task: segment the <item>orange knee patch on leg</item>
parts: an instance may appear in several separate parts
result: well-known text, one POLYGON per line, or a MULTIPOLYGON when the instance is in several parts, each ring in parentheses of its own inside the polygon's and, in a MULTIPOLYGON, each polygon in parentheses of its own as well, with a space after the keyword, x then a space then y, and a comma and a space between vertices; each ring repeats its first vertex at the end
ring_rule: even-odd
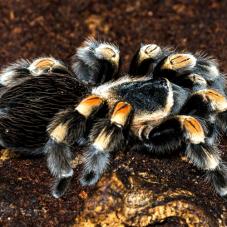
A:
POLYGON ((207 85, 207 83, 205 79, 200 75, 196 74, 191 74, 189 75, 188 76, 188 77, 192 82, 196 84, 200 84, 207 85))
POLYGON ((77 111, 81 114, 86 117, 90 116, 91 114, 92 113, 99 107, 103 104, 103 100, 100 97, 93 95, 90 96, 82 100, 76 108, 77 111))
POLYGON ((182 123, 182 126, 185 130, 187 134, 189 139, 193 144, 197 144, 205 141, 205 137, 204 131, 201 125, 198 120, 192 117, 188 116, 181 116, 180 119, 182 123))
POLYGON ((126 123, 128 119, 130 114, 132 111, 132 107, 129 103, 125 102, 118 102, 114 109, 113 113, 111 117, 111 121, 112 123, 116 123, 118 125, 124 126, 126 123))
POLYGON ((196 64, 196 59, 193 55, 189 54, 174 54, 167 57, 167 58, 164 62, 162 66, 162 69, 178 70, 179 69, 189 68, 189 69, 194 67, 196 64))
POLYGON ((39 59, 34 62, 34 65, 36 68, 43 69, 50 67, 50 68, 54 66, 55 64, 55 63, 52 59, 48 58, 41 58, 43 59, 39 59))
POLYGON ((205 101, 210 102, 213 107, 216 111, 222 112, 226 110, 227 110, 227 101, 225 97, 226 96, 224 96, 218 92, 214 90, 210 89, 205 89, 207 90, 204 90, 196 92, 196 94, 201 94, 205 100, 205 101))

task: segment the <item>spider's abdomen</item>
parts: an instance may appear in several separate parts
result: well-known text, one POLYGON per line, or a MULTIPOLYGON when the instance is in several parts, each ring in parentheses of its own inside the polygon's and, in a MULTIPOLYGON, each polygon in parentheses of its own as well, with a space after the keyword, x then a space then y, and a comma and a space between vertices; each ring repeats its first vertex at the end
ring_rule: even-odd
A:
POLYGON ((25 150, 38 148, 44 145, 47 140, 46 128, 55 114, 59 111, 76 104, 78 99, 85 93, 87 92, 87 89, 75 79, 69 76, 54 75, 50 76, 43 75, 39 77, 31 79, 9 89, 2 95, 0 102, 0 141, 2 146, 25 150))

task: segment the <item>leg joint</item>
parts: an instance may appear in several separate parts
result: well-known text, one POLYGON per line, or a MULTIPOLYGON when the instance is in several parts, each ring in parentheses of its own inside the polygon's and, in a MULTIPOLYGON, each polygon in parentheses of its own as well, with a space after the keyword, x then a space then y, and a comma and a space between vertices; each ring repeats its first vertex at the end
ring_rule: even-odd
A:
POLYGON ((203 128, 199 121, 195 118, 190 116, 186 116, 182 115, 183 116, 179 116, 179 119, 181 123, 181 127, 185 133, 186 140, 187 138, 191 143, 195 144, 204 143, 205 139, 205 133, 203 128))
POLYGON ((122 101, 117 103, 113 111, 111 118, 111 122, 120 127, 125 127, 128 122, 132 113, 132 108, 131 104, 122 101))
POLYGON ((87 118, 88 117, 93 113, 99 109, 104 103, 104 99, 103 101, 99 96, 93 95, 91 95, 81 101, 77 106, 75 109, 81 114, 87 118))

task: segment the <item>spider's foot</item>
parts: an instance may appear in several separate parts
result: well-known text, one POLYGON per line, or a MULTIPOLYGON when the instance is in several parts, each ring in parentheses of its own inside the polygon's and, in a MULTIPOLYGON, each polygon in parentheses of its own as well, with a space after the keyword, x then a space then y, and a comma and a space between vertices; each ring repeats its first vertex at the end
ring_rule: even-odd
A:
POLYGON ((97 174, 92 171, 90 172, 84 173, 81 178, 80 181, 81 185, 84 186, 91 186, 97 183, 100 178, 100 175, 97 174))
POLYGON ((64 194, 67 189, 71 179, 73 175, 73 170, 70 163, 72 159, 72 155, 70 150, 68 146, 66 144, 60 143, 57 142, 51 139, 49 139, 49 140, 45 146, 44 151, 46 152, 47 156, 47 161, 48 167, 51 173, 56 179, 56 181, 53 187, 52 194, 55 198, 59 198, 60 197, 64 194))
POLYGON ((142 45, 139 51, 138 58, 138 63, 140 63, 145 60, 150 59, 155 60, 162 54, 162 50, 161 49, 158 45, 154 44, 149 44, 145 45, 142 45))
POLYGON ((171 70, 175 71, 179 71, 183 70, 185 71, 193 69, 195 67, 197 60, 193 55, 189 54, 172 54, 166 58, 161 66, 161 69, 171 70))
POLYGON ((158 45, 154 44, 141 44, 141 46, 140 48, 133 57, 131 61, 129 71, 130 75, 138 76, 138 75, 142 76, 153 70, 153 68, 157 62, 161 60, 165 55, 165 51, 161 49, 158 45))
POLYGON ((73 58, 73 63, 72 68, 78 79, 86 83, 95 85, 98 84, 103 83, 112 79, 116 76, 119 70, 120 64, 120 52, 118 47, 111 43, 101 42, 97 41, 93 39, 89 39, 83 43, 82 47, 78 48, 76 53, 73 58))
POLYGON ((62 197, 65 193, 69 186, 71 181, 71 177, 67 177, 69 178, 63 178, 57 179, 57 180, 54 185, 52 190, 52 194, 54 198, 58 198, 62 197))
POLYGON ((83 173, 80 179, 80 183, 84 186, 93 185, 97 182, 109 163, 109 159, 110 155, 109 153, 105 151, 101 151, 96 148, 97 147, 91 146, 88 151, 85 155, 85 161, 83 173))
POLYGON ((220 164, 215 170, 208 173, 208 179, 213 182, 214 187, 217 193, 222 197, 227 198, 227 167, 224 163, 220 163, 220 164))
POLYGON ((47 155, 47 161, 49 169, 52 175, 58 178, 64 178, 71 177, 73 174, 73 170, 70 164, 71 159, 72 161, 72 156, 71 152, 69 148, 66 144, 60 143, 57 142, 51 139, 49 139, 49 140, 45 146, 44 150, 47 155))

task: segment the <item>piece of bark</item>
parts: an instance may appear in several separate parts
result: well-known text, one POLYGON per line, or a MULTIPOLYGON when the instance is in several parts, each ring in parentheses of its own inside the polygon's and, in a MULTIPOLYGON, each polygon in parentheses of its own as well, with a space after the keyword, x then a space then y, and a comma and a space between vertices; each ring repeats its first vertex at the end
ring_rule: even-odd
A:
POLYGON ((105 226, 119 227, 134 226, 148 226, 162 223, 164 225, 169 226, 174 223, 178 226, 221 226, 225 227, 224 212, 218 220, 208 214, 201 205, 198 205, 195 201, 200 199, 189 187, 187 191, 180 186, 175 188, 169 187, 167 179, 163 176, 161 178, 147 171, 142 172, 138 171, 134 171, 127 165, 119 166, 111 173, 102 178, 98 184, 97 189, 91 197, 85 199, 85 205, 83 210, 79 216, 75 220, 74 226, 86 227, 105 226))

